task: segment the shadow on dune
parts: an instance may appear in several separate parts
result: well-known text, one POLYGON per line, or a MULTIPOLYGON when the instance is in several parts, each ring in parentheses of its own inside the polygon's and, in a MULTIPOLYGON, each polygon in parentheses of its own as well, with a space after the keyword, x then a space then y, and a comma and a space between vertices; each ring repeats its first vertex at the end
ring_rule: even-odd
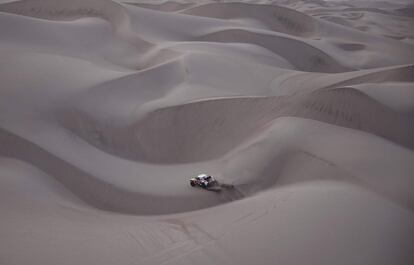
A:
POLYGON ((311 72, 335 73, 351 71, 352 69, 342 65, 325 52, 303 41, 286 36, 269 35, 242 29, 231 29, 227 30, 223 30, 198 37, 194 40, 201 41, 231 43, 245 43, 254 44, 263 47, 284 58, 296 68, 297 70, 311 72))

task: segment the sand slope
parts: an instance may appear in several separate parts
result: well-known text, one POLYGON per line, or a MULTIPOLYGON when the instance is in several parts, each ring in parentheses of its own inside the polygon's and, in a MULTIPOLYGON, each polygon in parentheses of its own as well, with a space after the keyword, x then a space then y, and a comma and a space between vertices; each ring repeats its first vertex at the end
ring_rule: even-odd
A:
POLYGON ((411 3, 360 0, 338 1, 183 1, 24 0, 0 2, 0 264, 270 264, 393 264, 410 265, 414 263, 414 178, 414 23, 411 3), (235 188, 216 193, 190 187, 188 179, 200 173, 209 173, 235 188))

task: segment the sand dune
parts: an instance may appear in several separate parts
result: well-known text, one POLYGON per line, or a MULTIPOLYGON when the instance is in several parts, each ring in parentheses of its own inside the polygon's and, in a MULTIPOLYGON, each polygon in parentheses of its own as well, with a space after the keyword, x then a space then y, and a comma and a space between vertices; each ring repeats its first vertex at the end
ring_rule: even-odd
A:
POLYGON ((280 6, 250 5, 243 3, 212 3, 189 8, 181 12, 186 14, 224 19, 252 19, 267 26, 270 30, 298 36, 308 37, 313 35, 317 30, 317 22, 309 16, 291 9, 280 6))
POLYGON ((413 180, 414 164, 414 53, 412 5, 406 1, 387 2, 362 0, 334 1, 199 1, 24 0, 0 2, 0 264, 234 264, 413 264, 414 212, 413 180), (188 179, 201 173, 211 174, 228 187, 219 193, 190 187, 188 179))
POLYGON ((208 207, 233 200, 233 190, 228 194, 224 194, 221 196, 202 196, 212 194, 202 194, 198 196, 195 194, 176 196, 174 197, 153 195, 121 188, 100 179, 56 156, 44 150, 32 143, 12 133, 2 130, 0 139, 2 146, 1 155, 6 157, 18 159, 34 165, 39 169, 51 176, 52 176, 71 192, 85 202, 90 205, 99 209, 127 214, 138 214, 142 215, 147 214, 164 214, 188 211, 208 207))
POLYGON ((131 126, 118 128, 95 122, 84 114, 78 113, 73 117, 67 116, 67 126, 81 137, 100 148, 113 154, 131 159, 159 163, 178 163, 199 161, 217 158, 234 148, 247 138, 258 133, 276 118, 283 116, 289 116, 302 117, 369 132, 386 138, 409 148, 414 148, 412 136, 414 132, 413 117, 399 114, 372 99, 357 90, 350 88, 337 88, 324 91, 316 91, 309 94, 286 97, 248 97, 216 99, 185 104, 157 110, 148 114, 141 120, 131 126), (194 153, 194 148, 200 152, 194 153))
POLYGON ((152 3, 138 3, 126 2, 126 4, 136 5, 137 6, 145 8, 154 9, 156 10, 169 12, 182 10, 192 6, 193 5, 195 4, 190 3, 182 3, 176 2, 170 1, 172 2, 167 1, 169 2, 160 3, 156 4, 152 3))
POLYGON ((129 44, 135 49, 134 64, 128 61, 124 63, 129 67, 136 69, 142 69, 175 56, 176 56, 172 51, 162 50, 154 44, 146 41, 132 31, 128 15, 120 4, 110 1, 100 1, 93 0, 72 2, 62 1, 38 0, 36 1, 30 0, 28 1, 20 1, 8 3, 1 5, 0 11, 39 18, 55 20, 71 20, 84 17, 96 17, 105 19, 111 23, 114 33, 129 44))

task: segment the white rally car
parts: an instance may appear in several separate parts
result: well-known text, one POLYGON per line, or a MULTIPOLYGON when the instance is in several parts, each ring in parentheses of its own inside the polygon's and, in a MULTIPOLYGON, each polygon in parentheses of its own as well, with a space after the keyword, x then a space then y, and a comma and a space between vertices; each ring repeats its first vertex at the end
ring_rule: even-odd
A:
POLYGON ((198 186, 205 189, 211 189, 216 188, 219 186, 218 181, 211 176, 206 174, 201 174, 196 177, 190 179, 190 185, 194 187, 197 186, 198 186))

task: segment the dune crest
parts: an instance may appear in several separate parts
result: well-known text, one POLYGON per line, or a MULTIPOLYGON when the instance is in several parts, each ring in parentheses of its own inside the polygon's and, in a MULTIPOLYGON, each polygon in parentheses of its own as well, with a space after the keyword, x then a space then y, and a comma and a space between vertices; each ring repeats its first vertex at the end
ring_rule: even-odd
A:
POLYGON ((180 13, 223 19, 241 19, 246 18, 253 19, 268 26, 271 30, 292 35, 308 37, 313 35, 313 33, 317 31, 317 22, 310 17, 300 12, 298 12, 292 9, 279 6, 271 6, 240 3, 209 3, 211 4, 206 4, 188 8, 180 13))
POLYGON ((129 16, 122 5, 112 1, 89 0, 83 1, 79 0, 75 2, 69 2, 62 0, 55 1, 47 0, 22 0, 0 5, 0 11, 4 12, 45 19, 54 20, 73 20, 85 17, 96 17, 104 19, 111 23, 114 33, 122 39, 134 46, 137 54, 134 56, 136 60, 135 65, 126 65, 136 70, 144 69, 178 56, 178 54, 171 51, 161 49, 156 45, 145 40, 135 33, 131 27, 129 16))
POLYGON ((113 154, 130 159, 155 163, 187 163, 215 159, 224 155, 250 137, 257 134, 278 117, 289 116, 311 119, 368 132, 378 135, 408 148, 414 149, 414 143, 411 136, 414 132, 413 117, 397 113, 378 102, 356 89, 344 87, 326 90, 318 90, 308 94, 277 97, 249 97, 214 99, 164 108, 149 113, 141 120, 130 126, 117 128, 110 125, 96 123, 84 113, 80 112, 66 115, 66 126, 84 139, 101 149, 113 154))

